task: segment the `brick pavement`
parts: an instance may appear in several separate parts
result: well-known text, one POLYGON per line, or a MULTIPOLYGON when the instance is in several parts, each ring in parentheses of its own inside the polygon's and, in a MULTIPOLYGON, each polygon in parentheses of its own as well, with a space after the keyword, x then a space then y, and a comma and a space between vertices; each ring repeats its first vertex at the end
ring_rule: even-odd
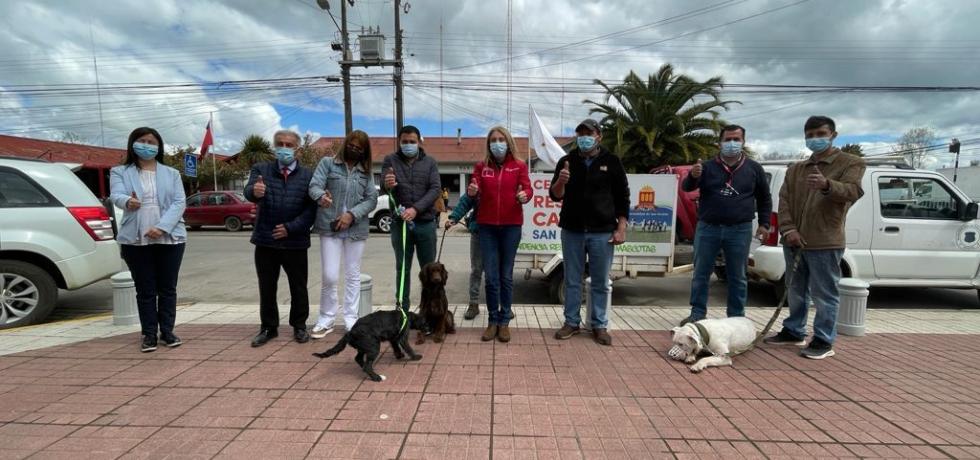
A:
POLYGON ((877 333, 861 338, 841 337, 836 357, 823 361, 803 360, 790 349, 765 347, 737 357, 734 368, 713 368, 695 376, 682 364, 663 358, 670 339, 667 331, 616 330, 614 347, 600 347, 583 335, 561 342, 551 339, 552 329, 517 328, 510 344, 479 342, 479 328, 462 328, 444 344, 428 343, 417 348, 425 357, 419 362, 398 362, 386 351, 375 368, 389 378, 383 383, 368 382, 352 361, 352 350, 322 361, 309 356, 337 341, 338 334, 301 346, 281 337, 258 350, 248 347, 254 324, 184 324, 177 329, 185 345, 148 354, 138 353, 136 335, 131 333, 0 356, 0 458, 502 458, 793 458, 810 457, 979 458, 980 450, 980 364, 976 362, 980 341, 974 334, 877 333))

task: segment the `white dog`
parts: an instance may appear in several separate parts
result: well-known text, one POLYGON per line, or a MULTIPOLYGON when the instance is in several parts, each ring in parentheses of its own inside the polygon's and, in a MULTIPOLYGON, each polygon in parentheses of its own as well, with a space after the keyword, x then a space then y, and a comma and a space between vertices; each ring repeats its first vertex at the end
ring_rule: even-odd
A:
POLYGON ((687 324, 672 329, 673 336, 672 341, 674 345, 667 353, 671 358, 691 364, 690 369, 693 373, 699 372, 708 367, 731 365, 732 361, 731 356, 748 350, 756 338, 756 332, 754 322, 744 317, 733 317, 722 319, 707 319, 687 324), (698 355, 705 352, 711 355, 699 360, 698 355))

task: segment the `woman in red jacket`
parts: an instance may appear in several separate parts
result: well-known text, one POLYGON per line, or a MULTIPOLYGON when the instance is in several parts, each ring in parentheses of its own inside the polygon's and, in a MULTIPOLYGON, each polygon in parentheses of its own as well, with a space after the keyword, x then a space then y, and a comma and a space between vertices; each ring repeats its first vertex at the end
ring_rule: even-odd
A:
POLYGON ((516 145, 511 135, 505 128, 498 126, 490 129, 486 142, 487 154, 485 160, 475 165, 471 181, 467 188, 467 193, 471 198, 479 196, 480 208, 477 219, 485 279, 485 290, 488 313, 488 326, 481 338, 484 342, 496 338, 502 342, 508 342, 511 337, 508 325, 512 306, 513 270, 523 222, 523 204, 528 202, 532 195, 527 164, 517 158, 516 145))

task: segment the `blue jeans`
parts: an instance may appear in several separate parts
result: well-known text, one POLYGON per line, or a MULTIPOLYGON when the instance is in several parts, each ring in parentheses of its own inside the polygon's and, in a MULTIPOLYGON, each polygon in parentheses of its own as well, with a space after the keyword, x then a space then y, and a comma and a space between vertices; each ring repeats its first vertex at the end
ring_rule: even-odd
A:
POLYGON ((120 244, 122 257, 130 270, 136 292, 137 305, 142 334, 155 337, 160 333, 165 336, 172 335, 175 323, 177 298, 176 286, 185 248, 185 243, 171 245, 167 244, 154 244, 143 246, 120 244))
MULTIPOLYGON (((433 220, 428 222, 415 222, 414 227, 408 226, 405 251, 404 252, 406 272, 404 280, 404 291, 403 295, 404 303, 400 306, 407 312, 411 307, 411 288, 413 255, 417 254, 420 269, 430 262, 435 261, 437 240, 436 233, 436 224, 433 220)), ((403 221, 396 217, 392 223, 391 240, 395 255, 396 272, 395 277, 395 290, 396 304, 399 300, 398 295, 398 288, 401 278, 403 252, 402 243, 402 233, 403 221)))
POLYGON ((488 325, 508 326, 512 306, 513 292, 513 273, 516 254, 521 237, 521 225, 480 225, 478 232, 485 280, 485 290, 488 313, 488 325))
POLYGON ((593 281, 590 286, 591 328, 607 328, 608 321, 606 308, 610 291, 605 280, 607 280, 611 269, 614 247, 609 241, 612 232, 594 233, 575 232, 562 229, 561 233, 565 288, 565 324, 574 327, 579 327, 581 323, 581 312, 580 314, 583 274, 588 259, 589 276, 593 281))
POLYGON ((813 326, 814 336, 832 345, 836 337, 836 327, 839 305, 839 290, 838 283, 841 277, 840 263, 844 249, 810 250, 803 250, 799 264, 794 274, 790 275, 794 262, 795 248, 783 247, 786 264, 786 279, 792 283, 787 284, 789 315, 783 322, 783 330, 801 340, 806 337, 806 324, 809 304, 812 297, 816 310, 813 326))
POLYGON ((697 224, 694 246, 694 274, 692 282, 690 302, 691 306, 690 318, 694 321, 704 319, 707 313, 707 302, 710 279, 719 250, 723 251, 725 259, 727 278, 728 292, 726 313, 728 317, 744 316, 744 312, 747 295, 746 269, 752 236, 752 221, 740 224, 730 225, 718 225, 701 222, 697 224))

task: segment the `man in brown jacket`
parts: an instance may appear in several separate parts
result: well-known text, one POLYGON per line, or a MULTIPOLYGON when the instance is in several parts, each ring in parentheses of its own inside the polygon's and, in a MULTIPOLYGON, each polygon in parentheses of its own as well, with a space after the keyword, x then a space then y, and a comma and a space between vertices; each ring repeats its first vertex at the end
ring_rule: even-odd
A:
POLYGON ((835 338, 839 301, 838 283, 841 276, 840 262, 845 248, 845 219, 850 206, 863 195, 861 183, 865 170, 865 163, 861 158, 845 153, 832 145, 837 135, 834 120, 823 116, 812 116, 806 122, 804 128, 807 148, 813 152, 809 159, 792 164, 787 170, 785 179, 779 193, 778 220, 785 255, 789 314, 783 323, 783 329, 777 334, 766 339, 766 343, 805 346, 808 305, 812 297, 816 310, 813 326, 814 334, 810 342, 801 352, 802 356, 813 359, 822 359, 834 355, 833 344, 835 338), (797 253, 800 253, 799 264, 795 264, 797 253))

